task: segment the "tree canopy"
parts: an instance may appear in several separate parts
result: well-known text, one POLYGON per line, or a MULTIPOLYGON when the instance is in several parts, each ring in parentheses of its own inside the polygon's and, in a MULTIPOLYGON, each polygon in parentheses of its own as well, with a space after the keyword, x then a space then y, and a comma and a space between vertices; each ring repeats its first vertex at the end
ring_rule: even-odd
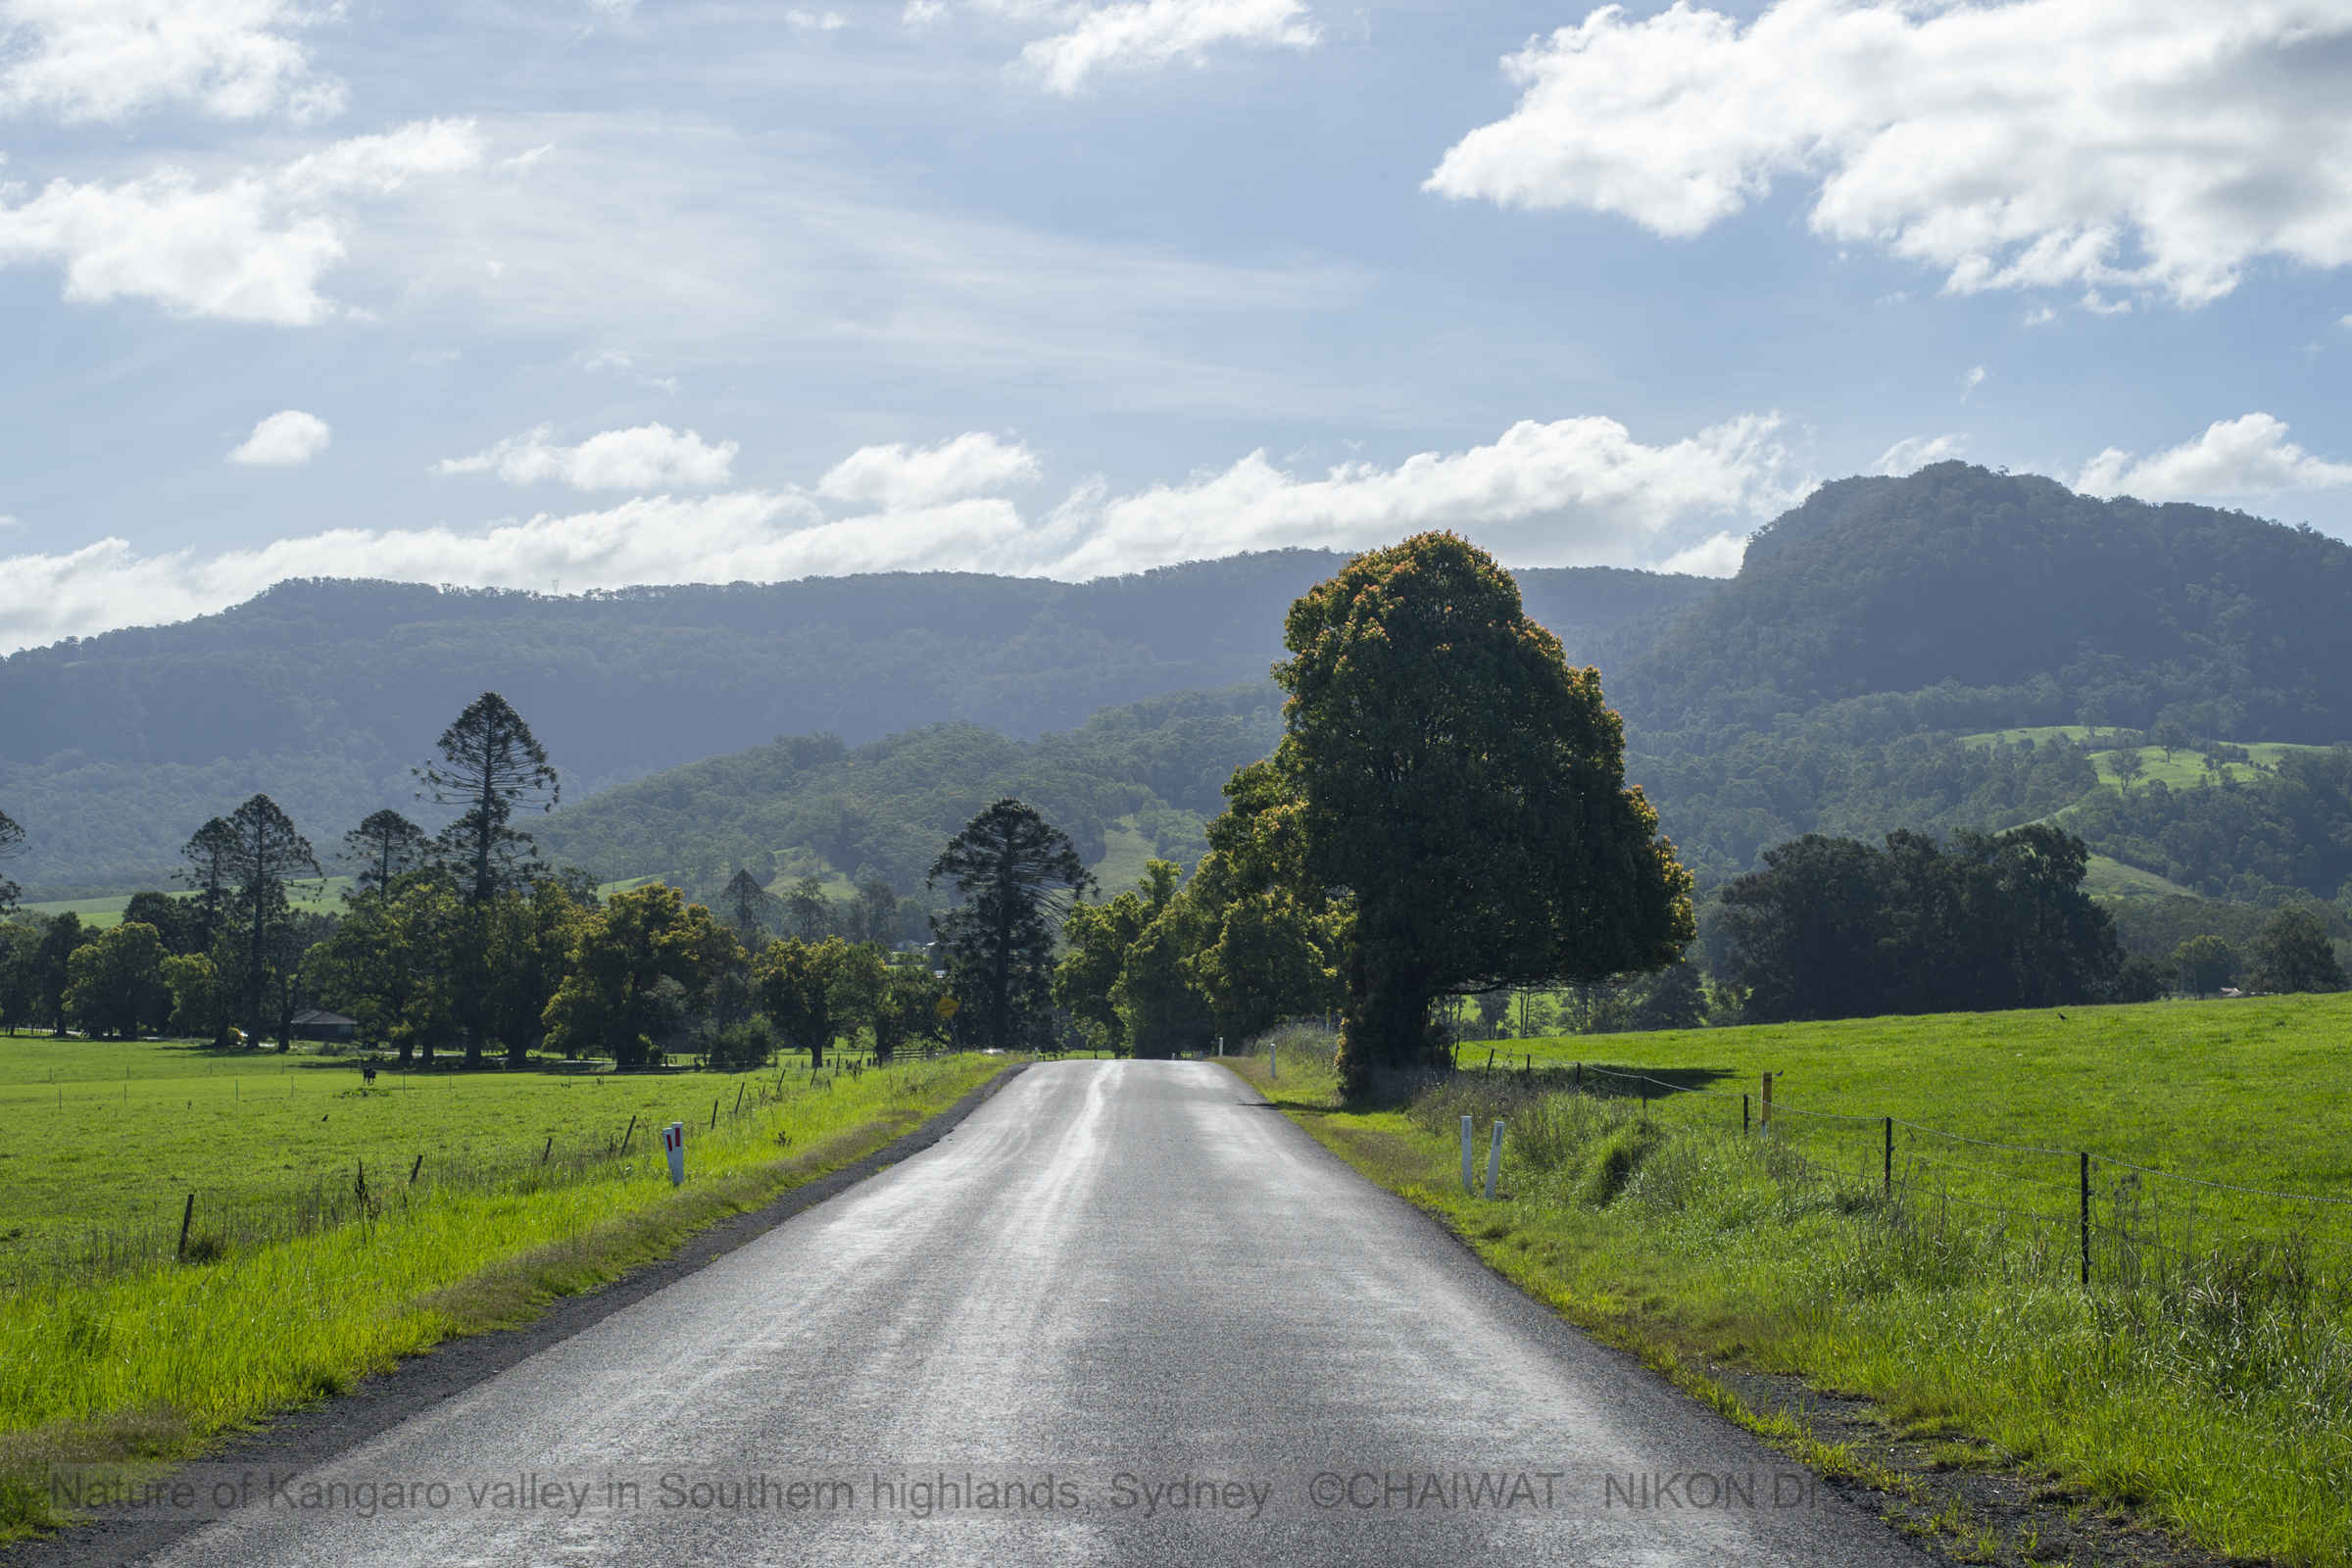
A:
POLYGON ((1515 582, 1481 551, 1451 534, 1427 534, 1359 557, 1292 606, 1276 679, 1289 694, 1283 739, 1263 783, 1294 802, 1307 892, 1346 897, 1353 920, 1346 960, 1342 1066, 1348 1082, 1359 1086, 1374 1068, 1421 1060, 1431 1047, 1430 1003, 1443 995, 1652 968, 1674 961, 1693 934, 1690 883, 1641 791, 1624 787, 1622 725, 1603 702, 1597 671, 1569 669, 1558 640, 1526 616, 1515 582))
POLYGON ((949 884, 958 902, 934 921, 952 991, 961 1004, 958 1020, 972 1043, 1006 1052, 1045 1040, 1049 1021, 1054 936, 1070 909, 1094 884, 1066 835, 1022 802, 1004 798, 986 808, 950 841, 931 867, 926 885, 949 884))

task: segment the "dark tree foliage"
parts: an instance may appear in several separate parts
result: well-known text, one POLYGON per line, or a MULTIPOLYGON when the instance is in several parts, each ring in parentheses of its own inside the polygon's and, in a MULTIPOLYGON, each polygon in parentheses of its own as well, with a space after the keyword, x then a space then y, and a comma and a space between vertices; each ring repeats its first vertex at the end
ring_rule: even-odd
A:
POLYGON ((209 951, 228 918, 229 906, 236 883, 231 861, 236 852, 237 832, 227 819, 216 816, 203 823, 184 845, 181 853, 185 863, 175 875, 193 890, 192 904, 197 912, 197 939, 194 951, 209 951))
POLYGON ((2327 924, 2316 911, 2300 906, 2279 909, 2265 926, 2253 952, 2253 979, 2256 990, 2277 993, 2335 992, 2347 989, 2347 980, 2329 940, 2327 924))
POLYGON ((402 875, 425 864, 431 853, 431 837, 420 827, 396 810, 385 808, 372 812, 343 838, 345 859, 359 867, 354 880, 354 896, 387 888, 402 875))
POLYGON ((2286 755, 2269 775, 2246 781, 2228 775, 2183 789, 2153 781, 2129 793, 2101 792, 2087 797, 2069 821, 2103 852, 2210 897, 2268 903, 2296 891, 2329 899, 2352 878, 2352 747, 2338 746, 2326 751, 2286 755))
POLYGON ((1296 802, 1308 884, 1352 897, 1341 1062, 1346 1081, 1360 1088, 1374 1068, 1422 1060, 1433 1049, 1430 1004, 1445 995, 1654 968, 1674 961, 1693 935, 1690 883, 1641 791, 1624 787, 1620 720, 1603 703, 1597 671, 1569 669, 1557 639, 1526 617, 1514 581, 1481 551, 1451 534, 1426 534, 1357 558, 1292 607, 1277 680, 1291 695, 1273 772, 1296 802))
POLYGON ((273 940, 292 922, 285 886, 292 878, 321 874, 314 851, 282 809, 268 795, 255 795, 225 820, 230 834, 220 867, 233 891, 229 911, 241 950, 240 1016, 248 1022, 248 1033, 258 1040, 269 1020, 272 969, 285 967, 286 958, 273 940))
POLYGON ((121 923, 141 923, 154 927, 166 952, 175 956, 207 951, 210 943, 206 940, 201 912, 193 901, 176 897, 165 892, 149 890, 134 894, 127 903, 121 923))
POLYGON ((945 955, 950 988, 962 1007, 957 1020, 967 1042, 1005 1052, 1045 1040, 1051 1019, 1054 937, 1071 907, 1095 885, 1066 835, 1022 802, 1005 798, 986 808, 954 838, 933 863, 926 884, 952 886, 957 905, 932 923, 945 955))
POLYGON ((524 882, 536 849, 530 836, 510 826, 517 808, 552 809, 560 798, 559 776, 526 723, 499 693, 483 692, 439 737, 441 760, 415 771, 423 786, 418 795, 461 812, 442 835, 443 854, 471 906, 487 904, 500 890, 524 882))
POLYGON ((2088 855, 2082 841, 2052 826, 2035 824, 1996 836, 1963 832, 1944 845, 1909 831, 1889 835, 1883 851, 1853 840, 1809 836, 1766 852, 1766 869, 1735 880, 1721 895, 1731 981, 1746 993, 1746 1016, 1760 1022, 1887 1014, 2033 1007, 2108 999, 2123 957, 2109 916, 2081 891, 2088 855))
POLYGON ((64 1034, 67 1024, 64 999, 71 980, 70 961, 72 954, 84 944, 87 934, 78 916, 70 911, 50 919, 31 957, 30 998, 36 1020, 47 1023, 54 1034, 64 1034))
POLYGON ((747 951, 756 952, 766 939, 780 903, 748 869, 737 868, 720 895, 720 915, 747 951))
MULTIPOLYGON (((25 836, 24 829, 4 812, 0 812, 0 861, 18 858, 24 855, 25 836)), ((4 918, 16 909, 21 894, 20 884, 5 876, 0 876, 0 918, 4 918)))

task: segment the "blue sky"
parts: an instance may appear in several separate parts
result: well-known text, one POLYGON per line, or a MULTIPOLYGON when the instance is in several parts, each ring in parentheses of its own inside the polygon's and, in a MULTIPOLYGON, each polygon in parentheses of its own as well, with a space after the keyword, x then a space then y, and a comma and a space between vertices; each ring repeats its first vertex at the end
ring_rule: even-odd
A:
POLYGON ((1308 0, 949 0, 776 5, 715 1, 0 0, 0 648, 217 610, 285 575, 368 575, 550 589, 938 566, 1077 577, 1281 544, 1357 547, 1436 525, 1464 530, 1513 564, 1615 564, 1730 571, 1745 535, 1820 480, 1955 455, 2112 493, 2211 501, 2352 535, 2352 0, 2028 0, 1992 5, 1800 0, 1740 6, 1321 5, 1308 0))

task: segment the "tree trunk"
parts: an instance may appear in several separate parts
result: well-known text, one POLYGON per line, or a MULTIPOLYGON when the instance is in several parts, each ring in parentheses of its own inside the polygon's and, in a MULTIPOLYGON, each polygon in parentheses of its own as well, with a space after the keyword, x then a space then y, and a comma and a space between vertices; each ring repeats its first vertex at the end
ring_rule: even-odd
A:
POLYGON ((1375 967, 1358 949, 1349 965, 1348 996, 1343 1007, 1338 1062, 1344 1094, 1354 1099, 1368 1090, 1376 1072, 1423 1065, 1430 1057, 1433 1038, 1428 1015, 1433 992, 1427 979, 1416 972, 1375 967))

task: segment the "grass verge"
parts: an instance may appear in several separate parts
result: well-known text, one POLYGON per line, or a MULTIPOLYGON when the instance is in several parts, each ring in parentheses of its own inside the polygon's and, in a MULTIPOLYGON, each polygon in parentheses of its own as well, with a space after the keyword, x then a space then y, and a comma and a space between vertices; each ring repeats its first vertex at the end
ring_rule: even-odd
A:
POLYGON ((708 1226, 857 1160, 952 1105, 1004 1067, 1001 1057, 963 1056, 873 1072, 786 1101, 728 1135, 690 1144, 690 1182, 673 1191, 659 1152, 552 1186, 512 1183, 487 1191, 441 1190, 364 1221, 186 1265, 0 1297, 0 1541, 60 1524, 42 1483, 52 1465, 147 1464, 192 1457, 212 1439, 350 1386, 447 1338, 526 1321, 545 1301, 610 1282, 708 1226))
POLYGON ((2151 1522, 2204 1553, 2312 1566, 2352 1561, 2352 1317, 2342 1287, 2256 1254, 2219 1251, 2161 1285, 2084 1290, 2017 1236, 1883 1198, 1872 1183, 1824 1169, 1793 1149, 1711 1123, 1640 1122, 1640 1105, 1465 1075, 1372 1109, 1344 1108, 1329 1074, 1286 1052, 1278 1083, 1255 1057, 1227 1061, 1351 1166, 1447 1223, 1496 1270, 1598 1338, 1633 1351, 1694 1395, 1816 1467, 1898 1499, 1923 1494, 1922 1477, 1874 1459, 1875 1446, 1808 1417, 1805 1398, 1775 1404, 1746 1396, 1747 1378, 1810 1385, 1812 1403, 1866 1400, 1872 1427, 1914 1442, 1938 1466, 1986 1465, 2030 1478, 2055 1529, 2002 1533, 1958 1499, 1911 1518, 1964 1561, 2192 1560, 2156 1537, 2111 1532, 2107 1545, 2058 1544, 2073 1523, 2151 1522), (1460 1193, 1454 1117, 1509 1121, 1499 1200, 1485 1203, 1460 1193))

